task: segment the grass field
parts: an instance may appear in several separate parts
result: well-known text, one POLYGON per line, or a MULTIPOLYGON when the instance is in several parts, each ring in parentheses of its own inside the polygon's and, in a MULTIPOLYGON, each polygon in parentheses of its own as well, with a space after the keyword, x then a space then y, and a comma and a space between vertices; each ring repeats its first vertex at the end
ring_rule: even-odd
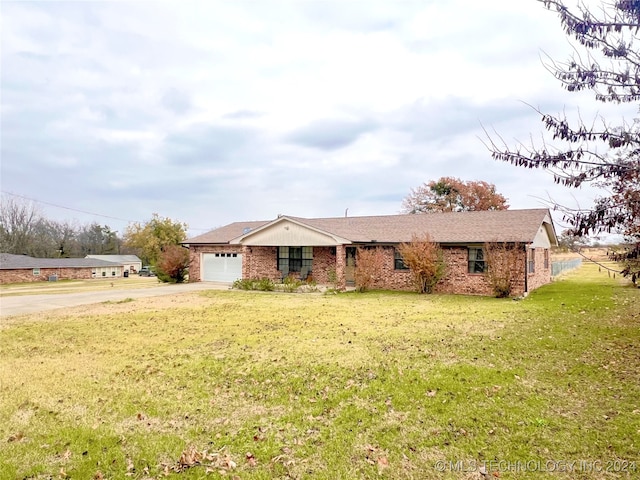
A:
POLYGON ((479 478, 482 463, 489 478, 638 478, 640 474, 640 291, 586 266, 519 301, 476 297, 379 292, 330 295, 215 291, 182 295, 179 300, 158 305, 151 300, 102 305, 93 317, 83 308, 12 319, 0 329, 0 477, 8 479, 118 479, 122 478, 339 479, 377 478, 400 479, 479 478))

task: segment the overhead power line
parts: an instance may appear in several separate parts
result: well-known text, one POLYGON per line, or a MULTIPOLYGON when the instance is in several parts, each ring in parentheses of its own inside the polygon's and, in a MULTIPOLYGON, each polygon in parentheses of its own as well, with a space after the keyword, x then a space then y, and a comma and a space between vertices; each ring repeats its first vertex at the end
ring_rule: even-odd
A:
POLYGON ((3 193, 12 196, 35 202, 41 204, 47 205, 67 210, 95 216, 133 223, 137 221, 97 213, 66 206, 56 204, 40 200, 30 197, 3 190, 0 191, 3 193))
MULTIPOLYGON (((126 219, 118 217, 106 215, 88 211, 44 201, 36 199, 35 198, 11 192, 4 190, 0 190, 1 193, 15 197, 20 198, 31 201, 41 204, 51 206, 58 208, 94 216, 116 220, 122 221, 130 223, 145 223, 136 220, 126 219)), ((189 228, 189 230, 198 231, 210 231, 212 228, 189 228)))

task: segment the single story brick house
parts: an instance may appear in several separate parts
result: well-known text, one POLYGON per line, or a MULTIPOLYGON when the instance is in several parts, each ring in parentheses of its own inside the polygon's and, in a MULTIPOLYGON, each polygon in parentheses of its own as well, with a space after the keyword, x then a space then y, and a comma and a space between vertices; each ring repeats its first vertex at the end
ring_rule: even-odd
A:
POLYGON ((24 255, 19 255, 0 253, 0 284, 26 282, 31 282, 68 279, 113 278, 122 277, 124 268, 122 264, 89 258, 36 258, 24 255))
POLYGON ((288 274, 299 274, 302 279, 310 275, 319 284, 337 283, 341 287, 353 285, 357 247, 381 247, 386 259, 382 276, 376 282, 375 288, 413 290, 412 276, 398 252, 398 246, 404 242, 410 242, 413 236, 428 233, 443 249, 447 272, 435 288, 436 292, 466 294, 491 295, 492 291, 484 273, 486 266, 483 247, 488 242, 509 242, 523 245, 514 294, 523 295, 538 287, 551 281, 550 247, 558 244, 552 219, 548 209, 513 210, 435 213, 430 214, 324 218, 304 218, 281 215, 270 221, 236 222, 187 240, 182 244, 190 250, 190 282, 209 281, 231 282, 240 278, 269 278, 277 282, 288 274))
POLYGON ((130 273, 135 273, 139 272, 142 267, 142 260, 136 255, 120 255, 112 254, 110 255, 88 255, 84 258, 89 258, 101 260, 116 263, 123 265, 124 271, 130 273))

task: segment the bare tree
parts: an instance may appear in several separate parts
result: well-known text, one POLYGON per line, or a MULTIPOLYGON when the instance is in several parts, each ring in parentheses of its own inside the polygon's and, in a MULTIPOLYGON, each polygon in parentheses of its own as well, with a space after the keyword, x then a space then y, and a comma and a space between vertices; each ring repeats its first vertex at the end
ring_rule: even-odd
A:
POLYGON ((34 203, 26 201, 18 201, 4 194, 0 200, 0 252, 20 255, 25 254, 32 254, 34 247, 34 232, 43 219, 41 214, 34 203))
POLYGON ((3 195, 0 204, 0 252, 4 253, 23 254, 40 258, 83 257, 89 254, 119 254, 121 241, 116 233, 107 226, 101 226, 96 223, 86 226, 80 226, 76 221, 56 221, 45 218, 41 212, 34 203, 25 199, 17 200, 8 195, 3 195))
POLYGON ((35 257, 45 258, 76 257, 78 253, 78 247, 76 239, 77 231, 77 227, 70 222, 59 222, 42 218, 35 225, 32 234, 32 238, 30 244, 29 254, 35 257))
POLYGON ((121 241, 118 237, 116 232, 112 231, 108 225, 103 226, 96 222, 83 226, 79 231, 77 237, 81 256, 85 256, 91 254, 95 255, 116 254, 120 253, 120 245, 121 241))

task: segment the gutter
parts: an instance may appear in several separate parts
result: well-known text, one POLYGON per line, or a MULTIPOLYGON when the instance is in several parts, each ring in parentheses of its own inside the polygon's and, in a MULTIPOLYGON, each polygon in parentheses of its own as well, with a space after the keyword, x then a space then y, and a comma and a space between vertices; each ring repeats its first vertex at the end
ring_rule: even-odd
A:
POLYGON ((524 258, 524 295, 526 296, 528 293, 528 266, 527 249, 527 245, 529 245, 525 243, 523 248, 525 253, 524 258))

